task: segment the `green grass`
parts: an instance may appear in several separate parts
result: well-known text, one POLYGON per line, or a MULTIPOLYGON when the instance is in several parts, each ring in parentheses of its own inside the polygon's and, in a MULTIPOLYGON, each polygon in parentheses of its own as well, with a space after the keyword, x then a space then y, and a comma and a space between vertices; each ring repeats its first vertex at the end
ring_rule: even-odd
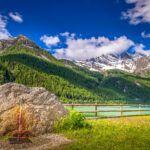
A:
POLYGON ((63 130, 59 132, 61 134, 73 140, 74 141, 70 144, 61 146, 55 150, 149 150, 150 148, 150 116, 146 116, 144 117, 140 117, 122 118, 108 119, 94 120, 90 120, 86 121, 93 127, 91 128, 85 128, 74 130, 63 130))

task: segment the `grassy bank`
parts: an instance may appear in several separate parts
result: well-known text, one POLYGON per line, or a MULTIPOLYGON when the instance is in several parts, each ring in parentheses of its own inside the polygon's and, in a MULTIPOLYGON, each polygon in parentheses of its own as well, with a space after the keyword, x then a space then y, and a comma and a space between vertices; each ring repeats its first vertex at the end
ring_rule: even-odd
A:
POLYGON ((146 116, 144 117, 140 117, 122 118, 108 119, 94 120, 90 120, 86 121, 91 125, 91 127, 72 130, 60 130, 59 133, 71 139, 73 139, 74 143, 73 141, 70 145, 64 145, 58 148, 57 150, 149 150, 150 148, 150 116, 146 116))

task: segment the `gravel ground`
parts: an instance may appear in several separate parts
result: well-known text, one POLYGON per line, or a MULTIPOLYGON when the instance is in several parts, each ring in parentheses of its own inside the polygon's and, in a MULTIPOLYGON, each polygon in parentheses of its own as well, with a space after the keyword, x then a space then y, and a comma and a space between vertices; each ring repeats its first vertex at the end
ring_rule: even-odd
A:
POLYGON ((9 144, 9 141, 7 140, 0 140, 0 150, 48 150, 48 149, 60 146, 62 144, 68 144, 72 141, 63 136, 58 134, 45 134, 47 135, 38 136, 40 137, 30 138, 31 142, 32 141, 31 143, 17 144, 9 144))

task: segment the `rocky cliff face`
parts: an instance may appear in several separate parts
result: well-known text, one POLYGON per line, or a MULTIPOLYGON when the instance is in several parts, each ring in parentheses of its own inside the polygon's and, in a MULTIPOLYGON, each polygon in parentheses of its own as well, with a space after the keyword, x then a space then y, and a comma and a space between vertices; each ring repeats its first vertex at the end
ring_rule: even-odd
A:
POLYGON ((146 57, 142 57, 136 61, 136 70, 135 71, 137 72, 141 70, 150 68, 150 56, 144 56, 146 57))
POLYGON ((68 113, 67 109, 60 103, 54 94, 51 94, 43 88, 39 88, 35 87, 35 88, 26 87, 22 85, 11 83, 10 83, 0 86, 0 136, 7 135, 18 129, 18 124, 17 119, 19 111, 19 100, 21 99, 23 100, 22 107, 22 117, 24 120, 24 130, 32 134, 33 135, 39 135, 53 130, 53 126, 55 119, 59 119, 68 113))

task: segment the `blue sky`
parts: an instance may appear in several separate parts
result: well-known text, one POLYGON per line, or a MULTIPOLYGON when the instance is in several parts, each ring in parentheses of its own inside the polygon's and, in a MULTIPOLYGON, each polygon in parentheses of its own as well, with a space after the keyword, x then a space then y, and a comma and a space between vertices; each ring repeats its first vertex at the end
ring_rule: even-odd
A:
POLYGON ((97 57, 100 55, 110 53, 119 53, 127 50, 141 52, 146 51, 149 55, 150 45, 150 0, 35 0, 0 0, 0 39, 7 38, 12 36, 16 36, 19 34, 23 34, 27 36, 40 46, 48 50, 52 53, 57 57, 61 57, 71 59, 86 59, 92 57, 97 57))

